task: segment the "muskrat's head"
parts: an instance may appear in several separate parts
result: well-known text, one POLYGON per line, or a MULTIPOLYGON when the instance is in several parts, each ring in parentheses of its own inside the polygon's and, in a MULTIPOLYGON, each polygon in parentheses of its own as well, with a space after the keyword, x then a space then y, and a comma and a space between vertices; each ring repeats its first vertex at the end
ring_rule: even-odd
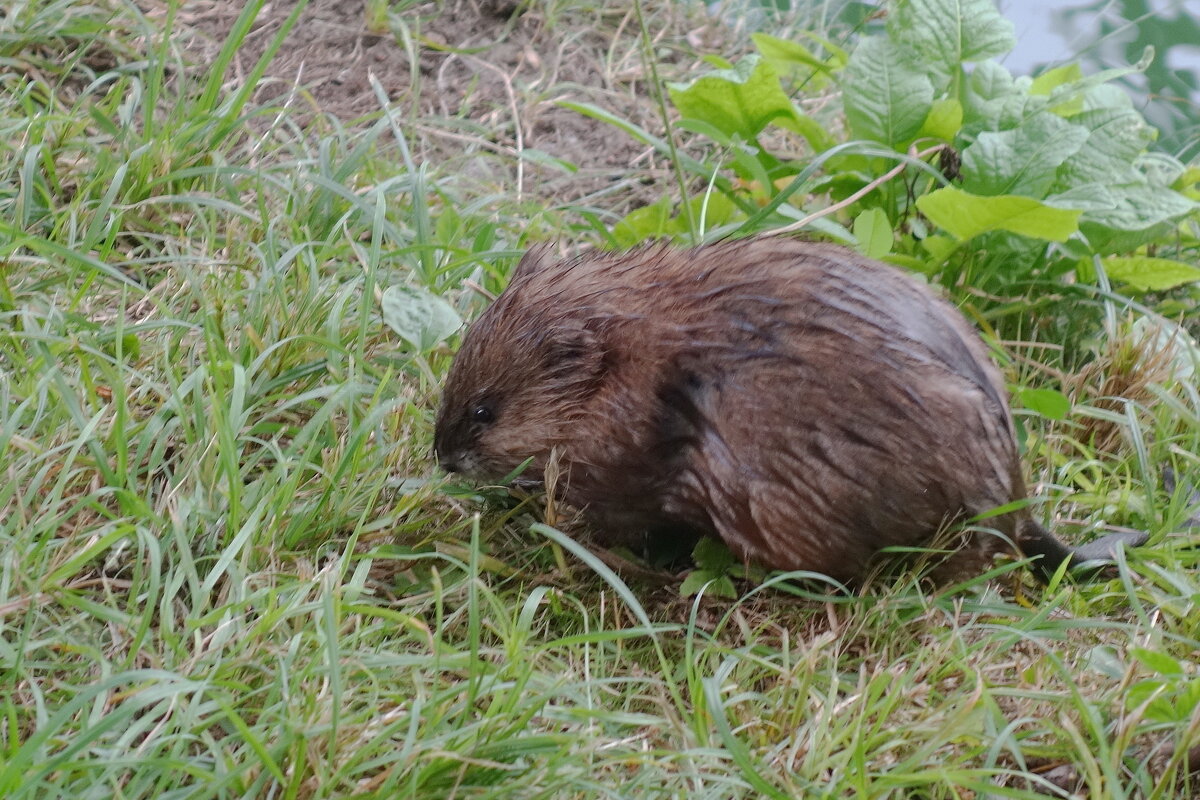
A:
POLYGON ((561 270, 562 265, 547 263, 541 250, 533 250, 522 259, 508 287, 468 331, 448 375, 435 429, 435 452, 442 468, 478 479, 499 479, 532 458, 526 477, 540 477, 553 448, 566 443, 606 372, 604 348, 586 309, 562 300, 564 284, 571 282, 565 274, 548 277, 540 273, 561 270))

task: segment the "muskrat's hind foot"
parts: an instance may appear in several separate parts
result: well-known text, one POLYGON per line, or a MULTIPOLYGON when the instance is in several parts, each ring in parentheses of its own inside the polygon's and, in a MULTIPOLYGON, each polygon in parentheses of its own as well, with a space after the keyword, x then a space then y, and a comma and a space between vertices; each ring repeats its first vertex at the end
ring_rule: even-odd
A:
POLYGON ((1116 559, 1116 553, 1122 546, 1127 549, 1143 545, 1149 538, 1147 533, 1136 531, 1110 534, 1085 544, 1072 547, 1072 568, 1084 567, 1087 562, 1101 561, 1112 564, 1116 559))

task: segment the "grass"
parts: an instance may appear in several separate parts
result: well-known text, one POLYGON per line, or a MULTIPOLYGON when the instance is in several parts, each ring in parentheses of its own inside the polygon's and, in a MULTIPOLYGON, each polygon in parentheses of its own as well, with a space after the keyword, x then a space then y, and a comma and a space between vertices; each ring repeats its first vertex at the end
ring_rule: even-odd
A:
MULTIPOLYGON (((492 507, 442 489, 429 458, 432 416, 450 349, 408 353, 380 321, 375 298, 388 285, 419 285, 446 296, 468 317, 483 303, 465 284, 499 290, 536 201, 458 175, 452 161, 428 161, 413 126, 384 116, 353 126, 322 118, 305 128, 290 107, 253 98, 218 72, 189 72, 160 26, 132 6, 32 1, 0 18, 0 151, 0 796, 11 798, 657 797, 1200 798, 1183 753, 1200 742, 1200 553, 1183 527, 1197 514, 1192 487, 1200 483, 1200 402, 1194 380, 1136 376, 1138 357, 1116 347, 1076 377, 1077 407, 1064 423, 1023 415, 1032 469, 1056 516, 1149 529, 1154 539, 1110 580, 1013 595, 1013 565, 962 586, 929 592, 907 575, 853 595, 802 592, 774 578, 731 602, 625 582, 573 541, 540 524, 537 503, 492 507), (1079 434, 1090 418, 1116 431, 1105 450, 1079 434), (1180 477, 1170 492, 1161 481, 1164 464, 1180 477), (1121 378, 1141 392, 1111 397, 1121 378)), ((1010 371, 1020 387, 1053 383, 1053 347, 1031 346, 1010 371)), ((538 232, 568 239, 591 226, 568 209, 536 210, 538 232)), ((556 3, 556 24, 608 17, 556 3)), ((221 51, 227 61, 245 40, 239 28, 221 51)), ((614 197, 589 198, 595 215, 614 197)))

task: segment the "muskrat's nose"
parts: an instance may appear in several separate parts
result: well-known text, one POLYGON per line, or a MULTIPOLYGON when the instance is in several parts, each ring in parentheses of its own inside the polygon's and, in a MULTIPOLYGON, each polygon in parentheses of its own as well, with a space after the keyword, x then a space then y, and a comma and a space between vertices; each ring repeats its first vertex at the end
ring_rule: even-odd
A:
POLYGON ((448 443, 444 440, 444 436, 439 425, 439 429, 435 433, 432 453, 440 468, 447 472, 457 472, 459 468, 459 461, 449 452, 448 443))
POLYGON ((454 473, 459 471, 460 467, 459 461, 448 454, 436 453, 439 466, 445 471, 449 473, 454 473))

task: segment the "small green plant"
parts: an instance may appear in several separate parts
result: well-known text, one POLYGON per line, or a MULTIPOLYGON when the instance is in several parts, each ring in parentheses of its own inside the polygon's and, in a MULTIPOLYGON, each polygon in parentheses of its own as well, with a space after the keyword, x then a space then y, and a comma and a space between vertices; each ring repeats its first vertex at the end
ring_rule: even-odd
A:
POLYGON ((452 306, 440 297, 425 290, 403 286, 391 286, 382 292, 380 303, 383 321, 398 335, 418 352, 426 352, 461 328, 462 320, 452 306))
POLYGON ((1126 708, 1131 711, 1142 708, 1144 717, 1155 722, 1166 724, 1186 724, 1200 707, 1200 677, 1190 674, 1181 662, 1164 652, 1135 647, 1130 653, 1142 666, 1153 672, 1154 676, 1135 683, 1129 689, 1125 698, 1126 708))
POLYGON ((377 34, 382 34, 388 32, 388 22, 389 0, 367 0, 365 11, 367 29, 371 32, 377 34))
POLYGON ((727 546, 719 540, 709 537, 704 537, 695 545, 692 555, 697 568, 690 573, 680 585, 681 596, 691 596, 703 590, 708 594, 726 598, 736 598, 737 594, 732 578, 732 571, 736 566, 736 561, 727 546))

